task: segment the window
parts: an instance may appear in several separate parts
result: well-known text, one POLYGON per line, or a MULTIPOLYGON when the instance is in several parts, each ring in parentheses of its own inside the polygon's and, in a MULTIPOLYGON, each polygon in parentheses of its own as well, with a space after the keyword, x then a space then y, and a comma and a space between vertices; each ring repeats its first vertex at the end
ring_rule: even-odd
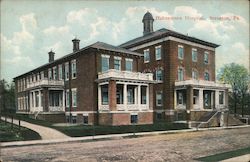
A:
POLYGON ((121 70, 121 57, 114 57, 114 69, 119 70, 121 70))
POLYGON ((72 123, 76 123, 77 121, 77 116, 75 115, 73 116, 72 117, 72 123))
POLYGON ((178 70, 178 81, 183 81, 184 79, 184 71, 183 67, 179 67, 178 70))
POLYGON ((163 80, 162 71, 163 70, 156 70, 156 80, 161 81, 163 80))
POLYGON ((162 118, 162 113, 158 113, 157 111, 156 116, 156 118, 159 120, 163 119, 162 118))
POLYGON ((197 49, 192 49, 192 60, 193 62, 197 62, 197 49))
POLYGON ((155 46, 155 59, 157 60, 161 60, 161 46, 157 46, 156 48, 155 46))
POLYGON ((207 64, 209 63, 209 53, 206 51, 204 54, 204 63, 207 64))
POLYGON ((198 80, 198 71, 195 69, 193 69, 192 72, 192 78, 196 80, 198 80))
POLYGON ((206 72, 204 74, 204 79, 207 81, 211 80, 210 79, 209 74, 210 73, 206 72))
POLYGON ((69 63, 67 63, 69 62, 65 63, 65 80, 69 80, 69 63))
POLYGON ((55 67, 57 66, 53 67, 53 79, 56 80, 57 80, 57 67, 55 67))
POLYGON ((44 78, 44 71, 42 71, 40 72, 41 78, 42 81, 44 78))
POLYGON ((59 70, 58 68, 59 76, 59 80, 62 80, 63 78, 63 76, 62 65, 59 65, 59 70))
POLYGON ((72 77, 71 75, 72 79, 74 79, 76 78, 76 70, 77 72, 76 65, 76 60, 72 60, 71 63, 71 71, 72 77))
POLYGON ((77 89, 75 88, 71 90, 72 92, 72 107, 77 107, 77 89))
POLYGON ((156 93, 156 106, 162 106, 162 91, 160 91, 156 93))
POLYGON ((83 115, 83 124, 88 124, 88 116, 87 115, 83 115))
POLYGON ((219 104, 224 104, 224 93, 225 92, 221 91, 219 93, 219 104))
POLYGON ((179 45, 178 46, 178 57, 179 59, 183 59, 184 57, 184 51, 183 46, 179 45))
POLYGON ((134 87, 132 86, 128 86, 127 89, 127 103, 130 104, 134 104, 134 94, 135 96, 134 91, 134 87))
POLYGON ((144 63, 146 63, 150 61, 149 49, 145 49, 147 50, 144 50, 144 63))
POLYGON ((131 123, 134 124, 138 123, 138 115, 134 115, 136 114, 132 115, 131 116, 131 123))
POLYGON ((183 105, 184 103, 184 97, 182 92, 178 92, 177 95, 177 102, 179 105, 183 105))
POLYGON ((52 80, 52 71, 50 67, 48 70, 48 76, 49 80, 52 80))
POLYGON ((207 108, 209 105, 209 94, 207 93, 205 93, 204 98, 204 103, 207 108))
POLYGON ((141 104, 147 104, 147 87, 145 86, 141 86, 141 104))
POLYGON ((125 60, 126 64, 126 71, 132 71, 133 67, 133 59, 126 58, 125 60))
POLYGON ((109 101, 108 96, 108 87, 106 84, 105 86, 101 86, 102 98, 102 105, 108 105, 109 101))
POLYGON ((109 60, 110 56, 108 55, 102 55, 102 60, 101 65, 102 63, 102 70, 101 68, 102 72, 108 71, 106 70, 109 70, 109 60))
POLYGON ((70 94, 68 89, 66 92, 66 107, 70 107, 70 94))

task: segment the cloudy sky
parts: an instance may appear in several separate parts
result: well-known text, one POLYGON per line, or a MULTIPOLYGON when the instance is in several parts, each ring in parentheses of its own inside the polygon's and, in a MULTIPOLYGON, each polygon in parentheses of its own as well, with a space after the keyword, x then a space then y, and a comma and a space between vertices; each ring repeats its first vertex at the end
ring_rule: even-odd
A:
POLYGON ((81 40, 80 44, 81 48, 97 41, 102 41, 114 45, 118 45, 136 37, 142 36, 142 18, 146 11, 150 11, 153 15, 155 19, 154 24, 154 30, 165 28, 179 32, 221 45, 216 50, 216 66, 217 70, 225 64, 235 62, 248 67, 249 63, 248 55, 249 53, 249 3, 247 0, 215 1, 210 0, 204 1, 195 0, 183 1, 123 1, 119 2, 113 1, 108 1, 104 2, 96 1, 64 0, 48 0, 44 1, 32 0, 1 0, 1 74, 0 79, 5 79, 11 81, 13 77, 19 75, 48 62, 48 52, 51 48, 56 53, 55 58, 64 56, 72 51, 72 44, 71 40, 76 36, 81 40), (162 20, 156 19, 156 17, 162 17, 162 20), (183 19, 173 19, 180 16, 183 19))

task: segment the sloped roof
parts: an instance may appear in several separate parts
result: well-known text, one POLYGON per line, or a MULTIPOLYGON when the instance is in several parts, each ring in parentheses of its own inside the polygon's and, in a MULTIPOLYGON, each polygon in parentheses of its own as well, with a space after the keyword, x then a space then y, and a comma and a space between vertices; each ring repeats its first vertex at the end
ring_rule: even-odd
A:
POLYGON ((144 43, 158 39, 164 37, 171 36, 182 39, 197 43, 211 47, 215 48, 219 46, 219 45, 209 42, 198 39, 197 38, 186 35, 170 30, 163 28, 156 31, 146 35, 133 39, 118 46, 120 47, 127 48, 131 48, 144 43))
POLYGON ((41 69, 54 63, 61 60, 66 59, 80 52, 81 51, 87 50, 87 49, 91 48, 107 50, 111 51, 116 52, 122 53, 129 54, 137 56, 142 56, 144 55, 136 52, 134 52, 132 51, 121 47, 117 47, 103 42, 97 42, 95 43, 90 45, 80 49, 81 50, 79 50, 75 52, 70 53, 66 55, 51 62, 49 62, 36 68, 31 70, 16 77, 14 79, 18 78, 29 73, 31 73, 37 70, 41 69))

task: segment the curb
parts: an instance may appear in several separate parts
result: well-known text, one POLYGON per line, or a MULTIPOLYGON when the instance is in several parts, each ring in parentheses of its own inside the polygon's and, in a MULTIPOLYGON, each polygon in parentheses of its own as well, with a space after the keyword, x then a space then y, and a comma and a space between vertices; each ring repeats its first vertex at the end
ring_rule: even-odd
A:
POLYGON ((40 140, 24 141, 4 142, 3 141, 0 145, 0 149, 1 148, 18 147, 36 145, 40 145, 55 144, 59 143, 78 142, 91 142, 103 140, 114 140, 126 138, 131 138, 149 136, 158 135, 169 134, 173 134, 190 132, 207 131, 216 130, 233 129, 237 129, 250 127, 250 125, 246 125, 242 126, 237 126, 221 127, 205 128, 201 128, 197 130, 196 128, 187 129, 179 130, 162 131, 148 132, 130 133, 120 134, 100 135, 95 136, 77 137, 73 137, 66 139, 62 139, 44 140, 40 140))

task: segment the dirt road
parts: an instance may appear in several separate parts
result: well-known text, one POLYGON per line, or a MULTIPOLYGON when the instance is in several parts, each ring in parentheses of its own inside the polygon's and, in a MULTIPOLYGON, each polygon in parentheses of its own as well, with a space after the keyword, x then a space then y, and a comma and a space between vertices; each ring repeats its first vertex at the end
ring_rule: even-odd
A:
POLYGON ((35 146, 28 146, 12 148, 4 148, 1 150, 1 154, 3 161, 44 161, 54 161, 52 162, 61 161, 69 161, 76 162, 84 161, 88 162, 95 161, 148 161, 172 161, 176 162, 181 161, 196 161, 193 159, 200 157, 233 150, 250 146, 250 127, 246 128, 222 130, 218 130, 199 132, 190 132, 175 134, 158 135, 127 139, 121 139, 90 142, 85 142, 65 143, 45 145, 35 146))

